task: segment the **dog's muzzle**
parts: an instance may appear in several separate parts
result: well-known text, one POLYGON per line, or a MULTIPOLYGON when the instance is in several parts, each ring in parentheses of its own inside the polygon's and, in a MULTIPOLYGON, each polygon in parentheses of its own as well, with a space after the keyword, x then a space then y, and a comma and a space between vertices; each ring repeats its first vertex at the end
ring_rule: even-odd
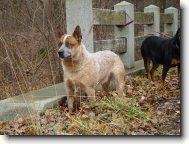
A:
POLYGON ((58 54, 60 58, 65 59, 71 59, 72 58, 71 54, 65 51, 66 52, 62 51, 58 51, 58 54))

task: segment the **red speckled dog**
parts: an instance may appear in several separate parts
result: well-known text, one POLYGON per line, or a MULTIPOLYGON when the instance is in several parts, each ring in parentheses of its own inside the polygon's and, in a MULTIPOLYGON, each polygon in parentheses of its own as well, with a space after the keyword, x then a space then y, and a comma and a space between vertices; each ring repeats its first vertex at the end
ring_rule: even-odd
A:
POLYGON ((58 53, 60 58, 62 59, 62 63, 64 72, 65 85, 67 92, 68 108, 70 112, 73 110, 73 105, 76 95, 82 94, 87 95, 90 100, 95 100, 95 88, 99 82, 105 91, 107 91, 111 81, 115 82, 116 89, 119 95, 121 96, 125 95, 123 91, 125 80, 124 82, 125 71, 124 66, 118 55, 108 50, 104 51, 100 51, 95 53, 91 53, 87 51, 87 50, 82 42, 82 35, 80 27, 77 25, 72 35, 64 35, 60 36, 60 41, 58 53))

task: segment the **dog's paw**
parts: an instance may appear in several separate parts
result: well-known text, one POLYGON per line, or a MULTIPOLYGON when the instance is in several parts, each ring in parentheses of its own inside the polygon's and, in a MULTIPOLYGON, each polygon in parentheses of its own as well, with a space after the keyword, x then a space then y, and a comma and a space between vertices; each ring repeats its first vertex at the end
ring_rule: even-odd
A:
POLYGON ((96 100, 96 96, 91 96, 87 98, 89 99, 88 100, 91 102, 95 102, 96 100))

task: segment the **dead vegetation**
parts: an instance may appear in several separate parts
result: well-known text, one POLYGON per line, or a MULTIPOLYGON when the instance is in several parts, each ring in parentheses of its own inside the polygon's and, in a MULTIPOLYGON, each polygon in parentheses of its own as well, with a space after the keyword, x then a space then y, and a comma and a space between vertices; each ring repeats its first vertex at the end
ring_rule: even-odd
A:
POLYGON ((54 109, 48 109, 43 113, 39 115, 33 115, 26 118, 21 117, 10 121, 0 123, 0 134, 15 135, 180 135, 180 88, 178 85, 178 80, 176 72, 173 68, 166 78, 165 88, 163 89, 159 87, 159 81, 152 82, 148 82, 144 75, 135 75, 127 76, 126 85, 125 92, 126 90, 126 97, 119 97, 114 91, 109 93, 109 95, 105 95, 104 91, 99 91, 96 93, 97 97, 97 101, 94 103, 90 103, 85 100, 84 99, 72 114, 68 113, 66 103, 59 107, 54 109))

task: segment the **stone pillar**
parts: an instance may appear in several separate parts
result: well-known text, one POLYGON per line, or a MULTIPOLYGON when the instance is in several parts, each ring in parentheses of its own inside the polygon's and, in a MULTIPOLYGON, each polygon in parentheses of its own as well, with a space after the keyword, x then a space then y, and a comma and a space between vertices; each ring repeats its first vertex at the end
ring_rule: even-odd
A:
MULTIPOLYGON (((134 22, 126 26, 115 26, 114 31, 115 29, 115 38, 125 37, 127 40, 127 46, 126 44, 127 51, 126 53, 120 54, 120 56, 125 66, 125 67, 130 68, 134 67, 135 60, 134 53, 135 50, 134 45, 135 47, 134 40, 134 22)), ((126 18, 126 23, 131 22, 129 21, 134 20, 134 5, 125 1, 123 1, 115 5, 114 6, 114 10, 121 11, 125 11, 127 13, 126 18), (128 14, 129 16, 129 17, 127 16, 128 14)))
POLYGON ((178 9, 173 7, 168 7, 170 8, 165 9, 164 13, 167 14, 172 14, 173 16, 173 23, 171 24, 164 24, 164 32, 169 32, 167 33, 172 32, 173 32, 173 35, 177 33, 176 32, 178 28, 178 9))
POLYGON ((158 36, 159 36, 160 28, 160 8, 154 5, 150 5, 144 8, 144 13, 153 13, 154 15, 154 23, 151 25, 144 25, 144 36, 151 34, 158 36))
POLYGON ((78 25, 81 27, 82 37, 83 38, 82 41, 86 47, 90 52, 94 52, 93 43, 93 30, 92 26, 93 24, 92 4, 92 0, 66 0, 66 20, 67 32, 68 34, 72 34, 76 26, 78 25))

